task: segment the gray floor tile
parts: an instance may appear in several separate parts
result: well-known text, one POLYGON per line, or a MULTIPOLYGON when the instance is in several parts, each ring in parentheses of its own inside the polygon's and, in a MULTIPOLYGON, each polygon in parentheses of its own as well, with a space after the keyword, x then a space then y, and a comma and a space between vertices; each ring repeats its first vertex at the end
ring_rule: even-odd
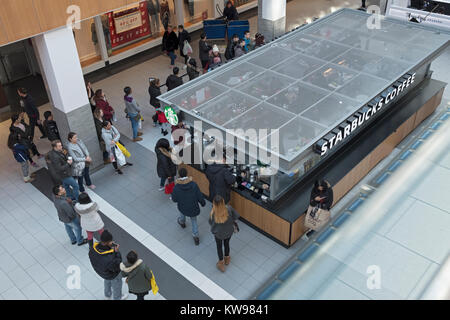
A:
POLYGON ((38 263, 30 253, 24 250, 25 251, 22 251, 15 253, 13 257, 21 268, 26 269, 35 264, 38 263))
POLYGON ((6 300, 25 300, 27 299, 25 295, 17 288, 15 287, 13 287, 8 290, 2 293, 2 297, 6 300))
POLYGON ((1 294, 6 291, 15 286, 14 285, 14 284, 5 272, 1 271, 0 272, 0 294, 1 294))
POLYGON ((45 294, 45 293, 35 282, 32 283, 21 290, 26 297, 30 300, 48 300, 49 298, 49 296, 45 294))
POLYGON ((13 270, 19 266, 16 261, 8 252, 4 252, 3 254, 0 254, 0 262, 1 260, 0 266, 0 270, 1 270, 6 273, 7 273, 13 270))
POLYGON ((39 264, 35 264, 32 266, 25 270, 33 280, 39 285, 47 281, 52 278, 50 274, 39 264))
POLYGON ((41 289, 53 300, 57 300, 67 295, 67 291, 61 286, 59 284, 55 279, 52 278, 40 284, 41 289))
POLYGON ((11 280, 18 289, 21 289, 27 286, 33 282, 34 282, 32 278, 28 275, 28 273, 24 271, 25 270, 21 268, 17 268, 7 274, 11 280))

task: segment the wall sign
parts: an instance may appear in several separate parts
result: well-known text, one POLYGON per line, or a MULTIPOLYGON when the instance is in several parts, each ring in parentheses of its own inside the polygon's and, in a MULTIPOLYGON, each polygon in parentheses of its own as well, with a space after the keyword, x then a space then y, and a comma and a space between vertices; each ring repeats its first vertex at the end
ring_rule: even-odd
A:
POLYGON ((151 33, 147 8, 147 2, 143 1, 136 7, 116 13, 110 11, 108 14, 111 43, 112 48, 119 46, 142 37, 147 36, 151 33))
POLYGON ((395 82, 392 86, 359 110, 352 116, 347 119, 336 128, 331 131, 315 144, 314 151, 323 156, 325 155, 339 143, 347 138, 354 131, 360 127, 365 123, 382 108, 386 108, 390 104, 407 88, 414 82, 416 73, 411 74, 406 74, 395 82))

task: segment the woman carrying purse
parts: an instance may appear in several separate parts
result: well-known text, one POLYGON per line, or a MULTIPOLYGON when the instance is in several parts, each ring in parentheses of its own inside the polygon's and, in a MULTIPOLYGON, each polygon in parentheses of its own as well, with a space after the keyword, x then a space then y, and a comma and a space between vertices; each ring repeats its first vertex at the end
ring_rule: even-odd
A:
POLYGON ((88 150, 84 144, 81 140, 77 138, 77 134, 71 131, 68 136, 68 142, 69 140, 68 148, 68 152, 69 156, 71 156, 73 161, 72 166, 72 174, 74 178, 78 180, 80 192, 85 192, 84 184, 83 179, 86 181, 86 185, 92 190, 96 188, 96 186, 92 184, 90 177, 89 170, 89 166, 92 161, 89 154, 88 150))
POLYGON ((133 142, 143 141, 142 140, 142 132, 139 132, 138 128, 139 124, 139 120, 141 116, 140 113, 140 109, 135 99, 131 96, 132 90, 132 89, 128 86, 124 88, 124 92, 125 94, 124 99, 126 108, 125 111, 132 124, 133 138, 133 142))

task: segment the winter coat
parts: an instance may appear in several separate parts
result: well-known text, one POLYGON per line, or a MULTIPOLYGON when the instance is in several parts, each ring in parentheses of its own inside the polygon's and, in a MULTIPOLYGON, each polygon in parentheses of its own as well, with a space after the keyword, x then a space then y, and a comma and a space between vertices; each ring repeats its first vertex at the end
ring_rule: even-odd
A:
POLYGON ((184 30, 180 33, 179 34, 178 38, 179 40, 179 44, 180 52, 183 53, 184 46, 184 42, 186 39, 189 43, 191 42, 191 38, 189 34, 186 30, 184 30))
POLYGON ((151 289, 151 282, 152 274, 147 266, 143 262, 141 259, 139 259, 132 265, 127 262, 120 264, 120 268, 122 276, 127 278, 128 282, 129 292, 133 294, 137 294, 148 293, 151 289))
POLYGON ((10 126, 10 132, 14 134, 18 139, 19 143, 25 146, 29 149, 33 148, 32 147, 33 142, 30 138, 30 128, 23 120, 21 123, 24 127, 25 131, 24 131, 20 128, 13 125, 10 126))
POLYGON ((244 48, 240 45, 236 45, 234 48, 234 58, 237 58, 245 54, 246 52, 244 48))
POLYGON ((221 56, 220 52, 218 56, 214 56, 214 55, 210 57, 209 63, 209 67, 213 69, 219 66, 223 63, 222 54, 221 56))
POLYGON ((168 178, 169 177, 174 177, 176 174, 176 166, 172 161, 170 153, 166 150, 162 148, 156 148, 155 151, 157 158, 157 171, 158 177, 162 178, 164 177, 168 178))
POLYGON ((199 76, 199 72, 194 68, 188 65, 187 69, 187 73, 189 77, 189 80, 192 80, 198 77, 199 76))
POLYGON ((212 47, 208 45, 206 41, 202 40, 200 40, 199 43, 199 55, 200 61, 209 61, 209 53, 212 48, 212 47))
POLYGON ((118 130, 113 126, 111 126, 111 130, 107 130, 106 128, 102 128, 102 137, 105 143, 106 150, 109 154, 111 151, 112 146, 111 143, 113 140, 115 143, 119 142, 120 136, 120 134, 118 130))
POLYGON ((49 152, 49 156, 51 163, 52 168, 54 171, 55 176, 54 178, 59 181, 65 180, 64 179, 72 176, 72 170, 71 165, 68 164, 67 160, 67 156, 63 153, 58 151, 52 150, 49 152))
POLYGON ((103 245, 97 242, 93 246, 89 251, 89 256, 91 264, 94 269, 99 276, 106 280, 110 280, 114 279, 118 276, 121 271, 120 266, 122 259, 120 252, 115 252, 114 249, 103 245))
POLYGON ((131 96, 125 96, 124 99, 125 104, 126 108, 125 110, 127 114, 135 114, 140 112, 141 111, 135 99, 131 96))
POLYGON ((223 223, 220 224, 215 222, 214 217, 214 213, 210 216, 209 221, 210 226, 211 224, 211 231, 216 238, 220 240, 224 240, 229 238, 233 235, 234 231, 234 222, 235 222, 239 219, 239 215, 232 207, 228 206, 227 205, 229 218, 223 223))
POLYGON ((27 147, 19 143, 15 143, 13 147, 13 154, 17 162, 21 163, 26 161, 29 160, 29 155, 27 147))
POLYGON ((87 148, 81 139, 78 139, 77 143, 75 144, 69 142, 67 146, 67 148, 69 155, 73 158, 72 169, 72 176, 77 177, 83 176, 83 171, 86 165, 86 164, 85 160, 88 155, 89 157, 89 152, 87 148))
POLYGON ((228 61, 229 60, 233 59, 235 55, 234 50, 234 49, 237 44, 237 42, 233 42, 233 40, 231 40, 228 44, 225 53, 225 57, 228 61))
POLYGON ((76 203, 74 208, 76 212, 80 215, 81 227, 87 231, 94 232, 100 230, 104 228, 104 224, 98 212, 98 206, 96 202, 90 202, 92 203, 84 204, 76 203))
POLYGON ((97 107, 103 111, 103 119, 107 121, 110 121, 113 117, 114 109, 110 106, 109 102, 103 99, 97 99, 96 101, 95 99, 96 107, 97 107))
POLYGON ((177 76, 173 74, 171 75, 169 75, 166 81, 167 89, 169 91, 183 84, 183 82, 182 78, 177 76))
POLYGON ((95 117, 94 116, 94 120, 96 131, 100 146, 102 152, 105 152, 106 150, 105 142, 104 141, 102 137, 102 124, 103 122, 95 117))
POLYGON ((165 31, 163 38, 162 47, 163 51, 172 52, 178 49, 178 43, 179 41, 177 36, 175 32, 173 30, 169 35, 168 31, 165 31))
POLYGON ((148 90, 150 97, 150 103, 154 108, 158 108, 160 107, 160 103, 157 97, 161 95, 161 91, 159 87, 150 85, 148 90))
POLYGON ((54 120, 48 121, 50 120, 44 120, 43 125, 45 132, 49 141, 60 140, 61 140, 60 137, 58 128, 56 123, 54 120))
POLYGON ((53 183, 53 185, 61 185, 62 183, 62 181, 58 175, 53 164, 50 162, 51 163, 47 163, 48 171, 50 175, 51 179, 53 183))
POLYGON ((229 8, 226 6, 223 11, 223 16, 228 20, 238 20, 238 13, 236 7, 234 7, 233 5, 229 8))
POLYGON ((39 120, 40 118, 39 112, 35 104, 34 100, 30 94, 27 94, 26 97, 22 98, 22 101, 24 110, 30 119, 32 118, 36 120, 39 120))
POLYGON ((318 206, 323 209, 330 210, 331 207, 333 203, 333 191, 330 184, 327 181, 328 188, 322 192, 314 188, 311 192, 310 201, 310 205, 316 207, 314 206, 318 206), (315 199, 317 196, 322 197, 326 197, 326 198, 320 201, 316 201, 315 199))
POLYGON ((77 216, 76 212, 71 204, 67 202, 67 197, 54 196, 54 205, 57 211, 59 220, 60 221, 64 223, 69 223, 73 221, 77 216))
POLYGON ((200 208, 198 204, 201 203, 202 207, 206 205, 205 199, 198 186, 192 179, 190 176, 185 178, 180 178, 176 180, 176 183, 172 193, 172 200, 177 203, 178 209, 184 216, 193 217, 200 215, 200 208))
POLYGON ((209 183, 209 199, 212 201, 217 194, 223 197, 227 204, 230 200, 231 185, 236 181, 236 177, 231 173, 225 165, 219 164, 212 164, 207 167, 205 172, 209 183))

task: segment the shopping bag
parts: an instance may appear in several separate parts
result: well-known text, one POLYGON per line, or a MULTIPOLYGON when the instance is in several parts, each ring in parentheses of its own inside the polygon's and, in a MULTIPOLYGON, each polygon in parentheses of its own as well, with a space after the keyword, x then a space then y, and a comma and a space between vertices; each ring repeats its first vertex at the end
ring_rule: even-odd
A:
POLYGON ((174 182, 171 182, 165 186, 165 194, 172 194, 175 184, 174 182))
POLYGON ((129 158, 131 155, 129 151, 119 142, 116 142, 117 147, 118 147, 125 157, 129 158))
POLYGON ((162 124, 162 123, 166 123, 168 122, 165 116, 164 112, 158 110, 157 113, 158 117, 158 121, 162 124))
POLYGON ((183 50, 183 54, 186 56, 192 54, 193 51, 192 48, 187 40, 185 40, 184 43, 183 50))
POLYGON ((331 216, 329 211, 324 209, 322 209, 317 206, 313 207, 314 206, 309 206, 306 214, 305 221, 305 225, 304 223, 305 228, 314 230, 316 231, 323 227, 324 225, 330 221, 331 216))
POLYGON ((151 288, 154 295, 158 294, 159 288, 156 282, 153 272, 150 269, 150 271, 152 275, 152 277, 150 281, 151 283, 151 288))
POLYGON ((120 149, 116 145, 115 150, 116 161, 119 166, 124 166, 126 164, 126 160, 124 155, 120 149))

